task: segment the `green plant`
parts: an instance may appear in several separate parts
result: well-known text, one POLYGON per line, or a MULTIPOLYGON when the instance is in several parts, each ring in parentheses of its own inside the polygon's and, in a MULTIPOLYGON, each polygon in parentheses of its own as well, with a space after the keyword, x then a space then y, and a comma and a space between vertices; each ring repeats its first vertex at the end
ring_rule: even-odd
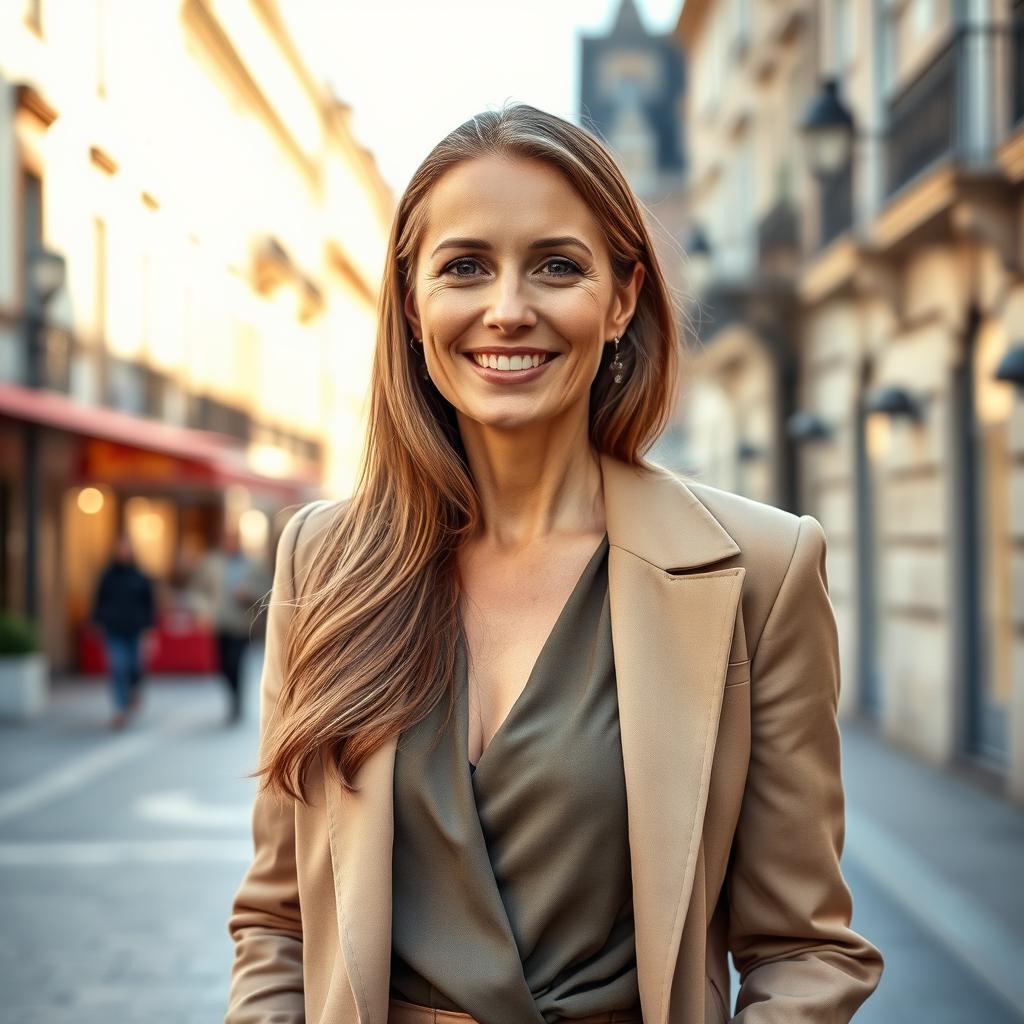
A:
POLYGON ((15 656, 33 653, 38 650, 38 644, 34 627, 28 620, 20 616, 4 611, 0 611, 0 656, 15 656))

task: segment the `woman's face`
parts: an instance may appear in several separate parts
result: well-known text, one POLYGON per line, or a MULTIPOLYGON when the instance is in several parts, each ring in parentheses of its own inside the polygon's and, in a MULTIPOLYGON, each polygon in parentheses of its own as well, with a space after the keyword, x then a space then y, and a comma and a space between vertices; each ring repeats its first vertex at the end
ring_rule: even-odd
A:
POLYGON ((639 262, 625 286, 614 280, 609 255, 597 220, 566 178, 544 161, 490 156, 465 161, 446 172, 428 196, 427 223, 417 256, 413 289, 406 295, 404 309, 415 337, 421 338, 428 371, 439 391, 466 418, 497 429, 512 430, 564 415, 574 407, 584 416, 605 343, 625 332, 633 313, 645 270, 639 262), (497 369, 479 365, 497 362, 497 369))

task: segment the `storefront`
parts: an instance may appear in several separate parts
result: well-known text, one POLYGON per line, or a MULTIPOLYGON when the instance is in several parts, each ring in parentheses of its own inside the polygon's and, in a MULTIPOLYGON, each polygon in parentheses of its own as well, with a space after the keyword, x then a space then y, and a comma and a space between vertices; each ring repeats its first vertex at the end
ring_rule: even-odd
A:
POLYGON ((89 623, 96 584, 122 529, 131 538, 139 566, 156 581, 161 619, 150 661, 151 671, 208 671, 213 665, 212 644, 189 596, 188 578, 200 554, 217 544, 224 526, 238 527, 244 546, 255 556, 269 559, 281 522, 275 522, 278 513, 318 496, 316 466, 276 477, 253 471, 245 447, 220 435, 166 424, 78 403, 60 394, 0 384, 0 521, 4 544, 0 562, 0 589, 5 607, 24 612, 30 573, 35 583, 36 620, 53 669, 58 672, 100 671, 101 651, 89 623))

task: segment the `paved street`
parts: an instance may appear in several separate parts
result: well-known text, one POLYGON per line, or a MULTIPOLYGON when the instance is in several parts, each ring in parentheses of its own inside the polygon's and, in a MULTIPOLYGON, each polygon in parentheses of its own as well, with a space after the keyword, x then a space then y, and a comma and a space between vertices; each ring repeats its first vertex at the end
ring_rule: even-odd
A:
MULTIPOLYGON (((31 727, 0 726, 0 909, 7 939, 0 947, 1 1021, 37 1024, 210 1024, 222 1018, 232 950, 225 923, 230 900, 250 856, 249 809, 255 782, 243 777, 253 766, 256 734, 255 665, 250 663, 247 720, 234 730, 223 724, 227 700, 214 680, 162 680, 148 687, 145 711, 136 725, 118 736, 106 731, 107 701, 103 687, 82 684, 58 690, 48 717, 31 727)), ((1024 814, 994 796, 897 753, 854 725, 843 733, 848 799, 848 832, 844 866, 855 896, 855 925, 882 948, 888 967, 879 990, 857 1017, 858 1023, 1015 1024, 1022 1021, 1019 972, 1012 969, 1024 951, 1019 866, 1024 844, 1024 814)))
POLYGON ((107 699, 101 686, 58 692, 51 716, 32 728, 1 727, 0 737, 0 909, 9 941, 0 944, 0 987, 5 994, 0 1020, 29 1024, 206 1024, 222 1020, 232 949, 225 925, 230 901, 251 854, 249 810, 256 783, 243 777, 254 765, 257 712, 251 671, 246 722, 234 729, 223 724, 228 700, 214 679, 161 682, 148 688, 146 708, 135 726, 118 735, 106 731, 107 699))

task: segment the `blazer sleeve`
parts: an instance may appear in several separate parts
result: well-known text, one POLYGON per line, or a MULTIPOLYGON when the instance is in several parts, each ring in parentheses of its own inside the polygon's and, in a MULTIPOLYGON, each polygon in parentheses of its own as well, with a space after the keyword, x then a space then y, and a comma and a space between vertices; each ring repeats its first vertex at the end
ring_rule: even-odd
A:
POLYGON ((846 825, 837 711, 840 681, 837 626, 828 591, 825 533, 816 518, 804 514, 799 520, 794 552, 757 646, 751 666, 751 751, 749 769, 727 877, 729 901, 729 946, 740 980, 734 1024, 846 1024, 879 984, 884 961, 878 949, 851 929, 852 897, 839 867, 846 825))
MULTIPOLYGON (((294 801, 260 791, 255 798, 252 816, 254 857, 233 900, 227 928, 235 946, 225 1024, 301 1024, 304 1020, 303 937, 295 860, 294 801)), ((282 682, 284 646, 295 593, 295 552, 303 525, 318 501, 301 508, 288 522, 279 541, 268 614, 265 653, 260 688, 260 755, 275 709, 282 682)))

